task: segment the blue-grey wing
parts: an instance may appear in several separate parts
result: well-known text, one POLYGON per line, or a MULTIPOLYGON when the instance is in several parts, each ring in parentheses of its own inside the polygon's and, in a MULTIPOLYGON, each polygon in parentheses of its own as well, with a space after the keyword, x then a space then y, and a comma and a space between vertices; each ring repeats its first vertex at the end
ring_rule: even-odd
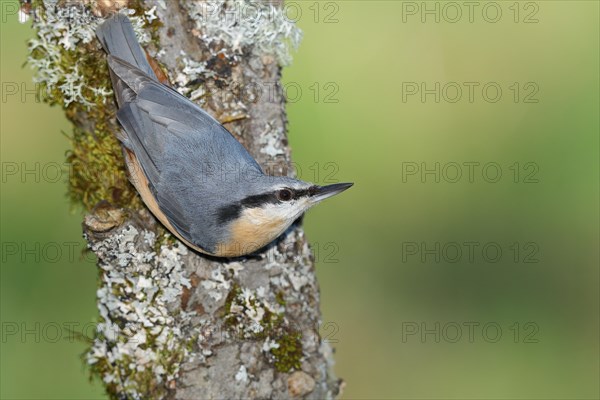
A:
POLYGON ((212 212, 210 201, 215 196, 221 196, 235 187, 235 179, 239 178, 231 171, 235 170, 253 174, 262 174, 261 168, 243 146, 216 120, 202 109, 174 90, 158 82, 134 66, 114 56, 109 56, 109 65, 114 78, 118 78, 120 88, 124 91, 120 96, 124 100, 116 116, 125 130, 119 137, 120 141, 135 154, 148 180, 150 188, 156 198, 160 208, 172 224, 184 237, 189 238, 203 212, 212 212))

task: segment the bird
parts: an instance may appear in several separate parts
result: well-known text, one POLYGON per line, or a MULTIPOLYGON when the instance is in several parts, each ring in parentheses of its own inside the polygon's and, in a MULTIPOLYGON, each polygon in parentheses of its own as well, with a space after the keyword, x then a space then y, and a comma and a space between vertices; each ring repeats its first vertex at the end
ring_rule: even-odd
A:
POLYGON ((101 23, 96 29, 96 35, 107 55, 107 62, 117 106, 116 116, 121 128, 115 134, 121 145, 129 179, 150 211, 166 228, 186 245, 196 251, 210 256, 231 258, 252 254, 274 241, 311 207, 351 187, 354 183, 339 183, 322 186, 285 176, 266 175, 258 163, 238 140, 220 123, 207 112, 158 78, 136 37, 130 19, 122 14, 116 14, 101 23))

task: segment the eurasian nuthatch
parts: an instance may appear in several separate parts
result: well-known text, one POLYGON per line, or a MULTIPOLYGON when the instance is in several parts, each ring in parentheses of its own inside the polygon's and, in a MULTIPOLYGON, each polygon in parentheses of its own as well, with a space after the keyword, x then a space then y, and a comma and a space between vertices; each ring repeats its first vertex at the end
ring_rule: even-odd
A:
POLYGON ((218 121, 178 92, 159 81, 136 38, 131 23, 127 17, 117 14, 104 22, 97 30, 97 35, 108 56, 108 64, 118 108, 117 118, 123 129, 117 133, 132 182, 151 212, 176 236, 191 248, 209 255, 231 257, 252 253, 273 241, 310 207, 349 188, 353 184, 347 183, 319 186, 292 178, 267 176, 248 152, 218 121), (240 170, 242 174, 221 172, 240 170), (207 165, 222 168, 206 168, 207 165))

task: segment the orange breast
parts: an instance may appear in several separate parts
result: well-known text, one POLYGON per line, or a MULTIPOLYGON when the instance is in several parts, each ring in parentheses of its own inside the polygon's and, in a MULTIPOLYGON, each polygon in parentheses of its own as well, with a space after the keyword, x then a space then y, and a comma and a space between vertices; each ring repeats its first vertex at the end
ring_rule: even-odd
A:
POLYGON ((245 209, 237 220, 231 224, 230 238, 228 242, 219 244, 217 247, 219 253, 227 256, 247 254, 255 251, 263 247, 275 239, 286 229, 289 224, 283 219, 273 218, 272 215, 267 215, 263 209, 256 208, 254 209, 245 209))

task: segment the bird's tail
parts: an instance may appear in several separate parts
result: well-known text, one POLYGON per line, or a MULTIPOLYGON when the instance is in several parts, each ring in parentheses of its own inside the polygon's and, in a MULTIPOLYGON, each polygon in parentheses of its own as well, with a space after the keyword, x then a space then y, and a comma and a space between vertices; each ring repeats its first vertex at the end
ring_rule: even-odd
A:
POLYGON ((131 22, 125 15, 117 14, 102 23, 96 30, 96 34, 104 49, 108 54, 120 59, 136 67, 154 79, 158 80, 146 57, 145 51, 140 46, 135 35, 131 22))

